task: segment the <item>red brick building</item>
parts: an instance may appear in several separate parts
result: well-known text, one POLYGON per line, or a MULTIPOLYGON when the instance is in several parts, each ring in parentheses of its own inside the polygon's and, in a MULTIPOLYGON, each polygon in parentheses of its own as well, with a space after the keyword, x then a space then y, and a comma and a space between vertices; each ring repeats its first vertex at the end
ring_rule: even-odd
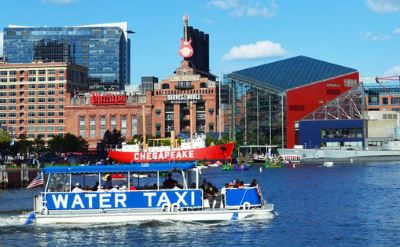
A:
POLYGON ((143 112, 146 118, 145 121, 145 135, 151 135, 152 131, 151 127, 152 117, 151 93, 144 94, 129 92, 131 93, 121 92, 94 92, 88 93, 77 94, 70 99, 69 105, 65 107, 67 120, 66 129, 66 133, 71 133, 77 136, 82 136, 89 144, 89 149, 96 148, 97 143, 102 140, 106 131, 115 129, 120 131, 125 140, 130 140, 137 135, 143 135, 143 112))
POLYGON ((177 134, 182 133, 190 134, 190 122, 192 122, 192 132, 205 133, 218 131, 217 127, 218 99, 216 82, 211 80, 207 77, 200 74, 196 73, 194 69, 190 67, 188 60, 183 60, 180 67, 176 71, 174 75, 156 85, 153 94, 153 135, 159 137, 168 137, 173 129, 177 134), (192 114, 190 114, 190 107, 192 110, 192 114))
POLYGON ((16 64, 0 63, 0 126, 5 127, 12 136, 18 138, 20 134, 25 133, 29 139, 40 136, 47 140, 55 135, 66 133, 66 123, 65 108, 67 100, 75 90, 88 90, 87 75, 87 68, 81 66, 64 63, 48 63, 36 62, 38 63, 20 64, 16 64))

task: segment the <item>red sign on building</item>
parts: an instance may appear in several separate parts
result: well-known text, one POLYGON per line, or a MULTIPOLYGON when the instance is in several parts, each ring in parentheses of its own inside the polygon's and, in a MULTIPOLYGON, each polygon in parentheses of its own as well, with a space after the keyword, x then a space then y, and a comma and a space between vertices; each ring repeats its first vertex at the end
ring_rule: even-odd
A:
POLYGON ((103 95, 97 94, 92 94, 91 97, 91 104, 94 105, 109 105, 116 104, 121 105, 126 104, 126 95, 119 95, 107 94, 103 95))

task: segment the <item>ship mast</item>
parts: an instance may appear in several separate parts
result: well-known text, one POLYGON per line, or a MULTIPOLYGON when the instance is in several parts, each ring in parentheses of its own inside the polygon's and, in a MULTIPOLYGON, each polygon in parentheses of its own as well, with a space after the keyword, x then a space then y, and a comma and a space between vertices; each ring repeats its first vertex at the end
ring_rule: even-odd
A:
POLYGON ((193 148, 193 108, 192 106, 193 102, 190 102, 189 105, 190 121, 190 136, 191 148, 193 148))
POLYGON ((142 135, 143 133, 143 148, 145 148, 147 146, 146 141, 146 128, 145 113, 145 106, 146 105, 142 104, 142 118, 143 130, 142 135))

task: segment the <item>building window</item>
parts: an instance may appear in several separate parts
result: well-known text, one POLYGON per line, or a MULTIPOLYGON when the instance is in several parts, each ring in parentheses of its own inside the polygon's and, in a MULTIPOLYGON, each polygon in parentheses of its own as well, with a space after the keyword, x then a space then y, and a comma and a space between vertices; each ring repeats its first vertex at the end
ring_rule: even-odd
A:
POLYGON ((209 132, 213 132, 214 130, 214 123, 209 123, 209 132))
POLYGON ((106 116, 101 116, 100 119, 100 137, 103 138, 106 130, 106 116))
POLYGON ((137 119, 136 115, 132 115, 132 137, 137 135, 137 119))
POLYGON ((160 117, 161 111, 162 110, 158 109, 156 111, 156 117, 160 117))
POLYGON ((80 116, 79 119, 79 133, 82 138, 85 138, 85 116, 80 116))
POLYGON ((95 134, 96 120, 95 116, 91 116, 90 119, 90 124, 89 122, 90 128, 90 138, 94 138, 96 137, 95 134))
POLYGON ((332 139, 341 138, 339 139, 347 138, 345 139, 354 138, 362 138, 362 129, 360 128, 345 128, 341 129, 322 129, 321 132, 321 138, 324 139, 332 139))
POLYGON ((213 116, 214 110, 213 108, 209 108, 209 112, 211 116, 212 114, 213 116))
POLYGON ((124 116, 121 116, 121 134, 123 137, 126 136, 126 131, 127 127, 126 120, 126 115, 122 115, 124 116))
POLYGON ((389 98, 385 97, 383 98, 382 99, 382 104, 384 105, 388 105, 388 99, 389 98))
POLYGON ((116 128, 116 116, 114 115, 115 116, 111 116, 111 130, 117 129, 116 128))

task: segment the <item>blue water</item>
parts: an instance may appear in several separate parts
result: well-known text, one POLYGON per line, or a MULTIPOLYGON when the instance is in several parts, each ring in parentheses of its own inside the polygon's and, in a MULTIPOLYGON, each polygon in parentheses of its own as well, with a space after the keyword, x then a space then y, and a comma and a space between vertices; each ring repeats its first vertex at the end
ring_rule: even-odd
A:
POLYGON ((225 172, 217 168, 204 169, 202 176, 220 187, 227 181, 237 178, 249 183, 254 177, 258 180, 268 201, 275 205, 277 217, 269 221, 257 221, 229 222, 210 224, 203 223, 153 222, 130 224, 95 226, 76 226, 72 225, 46 226, 22 226, 18 224, 16 216, 20 211, 32 208, 32 195, 41 191, 23 189, 0 191, 0 246, 157 246, 400 246, 400 166, 392 163, 381 164, 371 163, 369 164, 342 164, 329 168, 314 166, 303 166, 294 168, 272 169, 264 169, 260 174, 259 167, 241 172, 235 171, 225 172))

